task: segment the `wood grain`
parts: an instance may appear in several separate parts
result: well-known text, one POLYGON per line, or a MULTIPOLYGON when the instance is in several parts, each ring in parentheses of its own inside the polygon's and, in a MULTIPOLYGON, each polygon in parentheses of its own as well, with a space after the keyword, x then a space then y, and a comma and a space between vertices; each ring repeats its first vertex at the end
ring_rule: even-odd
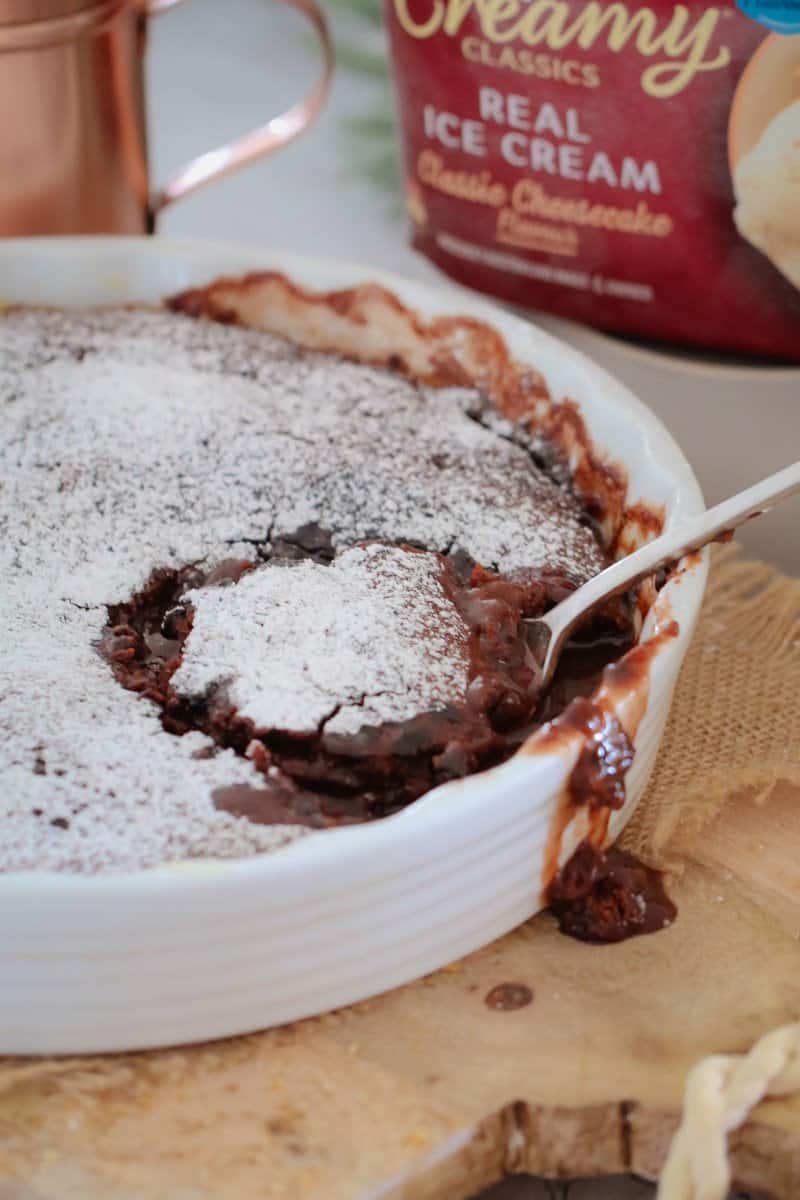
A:
MULTIPOLYGON (((669 882, 680 913, 672 929, 606 948, 583 945, 562 936, 546 913, 492 946, 414 985, 325 1017, 256 1036, 184 1050, 63 1062, 34 1060, 0 1063, 0 1200, 239 1200, 311 1200, 460 1200, 507 1173, 528 1172, 557 1176, 658 1171, 679 1111, 684 1075, 691 1064, 710 1051, 744 1051, 761 1033, 800 1014, 800 823, 800 792, 780 787, 760 806, 749 796, 735 798, 702 836, 682 848, 687 868, 669 882), (508 1012, 486 1005, 487 993, 503 983, 526 984, 532 1002, 508 1012)), ((800 1175, 800 1097, 764 1104, 732 1143, 737 1184, 783 1199, 795 1196, 800 1175)))

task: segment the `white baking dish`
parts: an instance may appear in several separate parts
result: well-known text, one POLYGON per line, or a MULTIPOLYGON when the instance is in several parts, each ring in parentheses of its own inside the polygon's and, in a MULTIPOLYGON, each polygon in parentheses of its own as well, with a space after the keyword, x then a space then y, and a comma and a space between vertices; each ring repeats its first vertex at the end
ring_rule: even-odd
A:
MULTIPOLYGON (((0 1053, 43 1053, 123 1050, 220 1037, 281 1023, 365 998, 424 974, 483 945, 531 916, 541 905, 543 856, 567 776, 579 749, 574 738, 540 747, 536 734, 516 757, 496 769, 438 788, 394 817, 364 825, 313 833, 274 853, 236 861, 192 861, 130 874, 89 878, 34 872, 0 876, 0 1053)), ((586 358, 530 324, 461 292, 420 285, 357 266, 295 258, 258 249, 194 242, 102 238, 0 242, 0 301, 59 305, 156 300, 182 289, 260 268, 278 269, 309 289, 338 289, 371 279, 381 283, 424 317, 468 314, 498 329, 516 358, 541 370, 554 398, 570 397, 578 404, 596 448, 628 468, 628 500, 664 506, 668 525, 702 509, 702 495, 689 465, 664 427, 631 393, 586 358)), ((611 818, 610 834, 617 835, 638 803, 654 762, 680 663, 686 652, 701 602, 708 563, 702 556, 663 589, 640 635, 645 641, 665 618, 678 620, 680 633, 658 645, 648 676, 615 701, 622 715, 642 706, 625 808, 611 818)), ((580 812, 564 835, 561 862, 583 834, 580 812)))

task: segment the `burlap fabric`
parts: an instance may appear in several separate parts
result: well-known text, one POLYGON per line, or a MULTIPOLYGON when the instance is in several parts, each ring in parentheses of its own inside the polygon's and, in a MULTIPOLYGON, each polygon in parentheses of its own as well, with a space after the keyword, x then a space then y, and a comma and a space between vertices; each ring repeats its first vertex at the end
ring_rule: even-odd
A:
POLYGON ((623 840, 629 848, 655 864, 680 870, 680 860, 669 848, 679 828, 683 836, 696 832, 719 811, 728 796, 749 788, 758 804, 780 780, 800 786, 800 580, 786 578, 769 565, 743 559, 735 545, 716 549, 700 623, 684 664, 655 771, 646 794, 623 840))

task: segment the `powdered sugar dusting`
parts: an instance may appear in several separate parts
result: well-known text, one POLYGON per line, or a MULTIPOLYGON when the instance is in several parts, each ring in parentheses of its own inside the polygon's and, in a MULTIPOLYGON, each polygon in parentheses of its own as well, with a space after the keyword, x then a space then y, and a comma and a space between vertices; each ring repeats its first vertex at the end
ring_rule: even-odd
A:
MULTIPOLYGON (((177 738, 163 731, 154 705, 121 688, 95 650, 112 604, 141 588, 154 568, 258 555, 258 547, 311 521, 329 529, 338 548, 369 538, 412 542, 437 550, 460 546, 482 563, 503 568, 548 566, 581 581, 602 567, 602 556, 573 499, 536 470, 527 454, 471 419, 474 392, 419 388, 390 373, 303 351, 268 335, 145 310, 74 313, 12 312, 0 319, 0 565, 0 622, 6 636, 0 671, 1 869, 41 867, 77 872, 120 871, 198 856, 231 857, 271 849, 299 831, 255 825, 214 810, 210 794, 218 786, 262 781, 252 764, 228 751, 197 758, 212 743, 200 733, 177 738)), ((223 664, 209 646, 193 641, 185 686, 199 686, 201 665, 209 682, 223 664)), ((441 688, 457 687, 459 654, 449 644, 436 685, 419 703, 437 703, 441 688)), ((217 596, 223 608, 260 587, 276 570, 257 572, 217 596)), ((358 715, 346 688, 328 728, 352 729, 358 715)), ((209 590, 198 601, 198 619, 220 637, 209 590)), ((374 645, 359 649, 359 663, 372 663, 378 683, 382 630, 374 645)), ((254 683, 247 705, 273 703, 254 683)), ((391 710, 388 696, 379 710, 361 710, 362 721, 391 710)), ((420 596, 436 581, 418 567, 420 596)), ((318 677, 320 698, 333 675, 318 677)), ((402 658, 395 677, 402 679, 409 660, 402 658)))
POLYGON ((467 631, 457 610, 441 589, 439 564, 433 556, 375 544, 348 550, 328 566, 312 562, 270 566, 244 576, 235 586, 199 589, 187 595, 195 614, 182 665, 171 681, 178 694, 195 699, 222 685, 227 699, 260 730, 355 733, 364 725, 403 720, 463 698, 467 682, 467 631))

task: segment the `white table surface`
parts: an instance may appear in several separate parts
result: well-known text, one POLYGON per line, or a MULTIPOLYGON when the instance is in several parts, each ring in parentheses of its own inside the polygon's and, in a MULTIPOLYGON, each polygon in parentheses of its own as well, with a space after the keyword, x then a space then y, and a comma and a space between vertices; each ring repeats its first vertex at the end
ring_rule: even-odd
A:
MULTIPOLYGON (((378 188, 360 168, 345 126, 348 118, 372 111, 379 93, 373 81, 340 70, 326 111, 311 131, 278 154, 216 184, 166 211, 158 228, 174 235, 214 237, 355 261, 442 283, 442 275, 406 245, 406 224, 400 199, 378 188)), ((180 163, 258 123, 293 101, 313 83, 318 64, 317 51, 300 15, 274 0, 192 0, 152 22, 148 63, 152 175, 158 182, 180 163)), ((537 319, 589 353, 628 383, 670 426, 696 470, 710 504, 800 456, 800 369, 715 367, 673 354, 653 353, 541 315, 537 319)), ((800 573, 800 501, 753 523, 741 534, 748 552, 780 563, 785 569, 800 573)), ((335 19, 334 32, 343 33, 341 18, 335 19)))

